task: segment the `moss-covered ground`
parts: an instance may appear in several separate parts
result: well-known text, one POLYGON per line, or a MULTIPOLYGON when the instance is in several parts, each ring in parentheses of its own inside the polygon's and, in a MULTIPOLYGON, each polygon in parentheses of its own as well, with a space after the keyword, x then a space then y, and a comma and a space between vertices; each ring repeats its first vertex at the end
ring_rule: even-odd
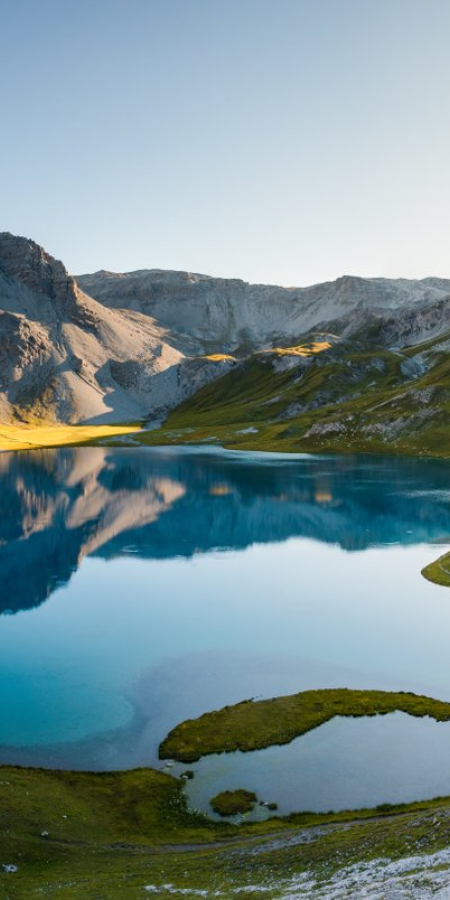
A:
POLYGON ((323 815, 308 813, 239 827, 212 821, 186 810, 180 781, 149 769, 96 775, 4 767, 0 767, 0 897, 4 900, 27 900, 44 897, 56 900, 125 900, 152 895, 167 900, 179 891, 189 900, 200 897, 274 898, 285 895, 283 885, 305 871, 321 881, 355 862, 385 856, 395 859, 416 852, 428 854, 450 844, 450 798, 395 807, 384 806, 374 810, 323 815), (2 866, 13 866, 17 871, 7 872, 2 866))
POLYGON ((355 717, 381 715, 400 710, 414 716, 431 716, 437 721, 450 721, 450 703, 410 693, 367 690, 355 690, 344 688, 311 690, 292 695, 257 701, 248 700, 204 714, 197 719, 187 720, 174 728, 160 745, 159 754, 161 759, 171 758, 190 763, 208 754, 225 752, 258 750, 277 744, 285 744, 339 715, 355 717))

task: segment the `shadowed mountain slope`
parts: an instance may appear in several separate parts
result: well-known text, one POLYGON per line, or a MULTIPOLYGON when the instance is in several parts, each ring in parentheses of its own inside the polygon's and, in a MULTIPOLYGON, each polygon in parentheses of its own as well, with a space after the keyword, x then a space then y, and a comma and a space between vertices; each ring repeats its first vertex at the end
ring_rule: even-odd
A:
MULTIPOLYGON (((438 419, 450 409, 447 371, 450 367, 450 281, 433 277, 418 281, 342 277, 336 281, 305 288, 284 288, 176 271, 146 270, 123 274, 102 271, 74 279, 59 262, 30 240, 5 233, 0 234, 0 420, 107 423, 143 420, 159 423, 176 407, 168 425, 177 440, 185 429, 194 429, 194 437, 220 438, 234 445, 284 446, 288 449, 348 448, 379 449, 380 445, 433 452, 434 444, 441 444, 438 419)), ((167 429, 154 439, 167 439, 167 429)))
POLYGON ((164 331, 149 316, 133 310, 108 309, 83 292, 61 264, 31 240, 0 233, 0 420, 80 422, 100 423, 134 421, 161 409, 167 410, 225 367, 221 361, 188 360, 165 337, 164 331))

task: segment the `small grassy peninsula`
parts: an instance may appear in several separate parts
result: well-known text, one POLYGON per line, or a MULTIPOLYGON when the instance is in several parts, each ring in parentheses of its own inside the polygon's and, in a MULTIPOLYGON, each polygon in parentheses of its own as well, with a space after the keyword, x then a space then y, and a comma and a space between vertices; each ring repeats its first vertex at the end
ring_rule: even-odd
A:
POLYGON ((450 721, 450 703, 410 693, 341 689, 308 690, 297 694, 259 701, 246 700, 220 710, 207 713, 194 720, 187 720, 174 728, 160 745, 159 754, 161 759, 171 758, 190 763, 208 754, 225 752, 258 750, 277 744, 285 744, 313 729, 336 716, 349 716, 353 717, 381 715, 396 711, 401 711, 414 716, 430 716, 437 721, 450 721))
POLYGON ((423 569, 421 574, 429 581, 442 586, 450 587, 450 553, 446 553, 436 560, 428 565, 423 569))

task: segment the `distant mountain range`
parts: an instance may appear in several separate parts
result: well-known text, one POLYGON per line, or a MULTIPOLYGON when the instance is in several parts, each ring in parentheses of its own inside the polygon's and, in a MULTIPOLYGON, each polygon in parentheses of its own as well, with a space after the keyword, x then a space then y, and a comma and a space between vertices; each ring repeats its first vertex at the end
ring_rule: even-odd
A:
POLYGON ((419 281, 347 277, 306 288, 284 288, 176 271, 146 270, 123 274, 101 271, 91 275, 69 276, 64 266, 29 239, 0 233, 0 420, 106 423, 162 419, 175 408, 167 423, 177 439, 190 429, 200 436, 208 432, 236 446, 284 446, 288 449, 343 448, 379 449, 381 445, 430 452, 445 443, 447 415, 450 410, 450 280, 429 278, 419 281))

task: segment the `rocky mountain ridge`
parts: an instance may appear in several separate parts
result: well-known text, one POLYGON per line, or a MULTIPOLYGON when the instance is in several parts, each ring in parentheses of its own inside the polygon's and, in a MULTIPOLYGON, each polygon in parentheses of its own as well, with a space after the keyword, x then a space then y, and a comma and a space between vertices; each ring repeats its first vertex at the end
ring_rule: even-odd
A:
POLYGON ((233 353, 239 356, 249 352, 307 336, 313 331, 336 330, 339 335, 350 336, 368 320, 391 325, 390 341, 408 342, 438 333, 446 323, 450 328, 450 280, 429 278, 422 281, 344 276, 334 281, 303 288, 289 288, 270 285, 253 285, 237 279, 225 279, 184 272, 153 270, 141 270, 125 274, 102 272, 77 277, 78 283, 88 294, 110 309, 130 308, 152 317, 178 341, 183 351, 202 352, 206 347, 215 353, 233 353))
POLYGON ((5 422, 12 419, 102 423, 134 421, 171 407, 226 366, 220 361, 185 360, 184 355, 165 339, 164 330, 150 317, 131 309, 109 309, 85 293, 60 262, 54 259, 32 241, 0 233, 0 419, 5 422))
MULTIPOLYGON (((431 278, 418 281, 342 277, 335 281, 304 288, 253 285, 237 279, 223 279, 185 272, 145 270, 122 274, 103 271, 73 278, 64 267, 31 239, 0 233, 0 420, 101 423, 162 420, 169 411, 227 373, 232 383, 241 380, 252 361, 265 364, 265 375, 292 371, 297 380, 353 351, 376 355, 384 351, 402 356, 402 380, 413 381, 426 369, 426 352, 410 354, 408 349, 429 341, 440 342, 444 353, 450 332, 450 280, 431 278)), ((360 390, 367 373, 351 363, 354 390, 360 390)), ((319 406, 330 401, 321 391, 312 402, 319 406)))

